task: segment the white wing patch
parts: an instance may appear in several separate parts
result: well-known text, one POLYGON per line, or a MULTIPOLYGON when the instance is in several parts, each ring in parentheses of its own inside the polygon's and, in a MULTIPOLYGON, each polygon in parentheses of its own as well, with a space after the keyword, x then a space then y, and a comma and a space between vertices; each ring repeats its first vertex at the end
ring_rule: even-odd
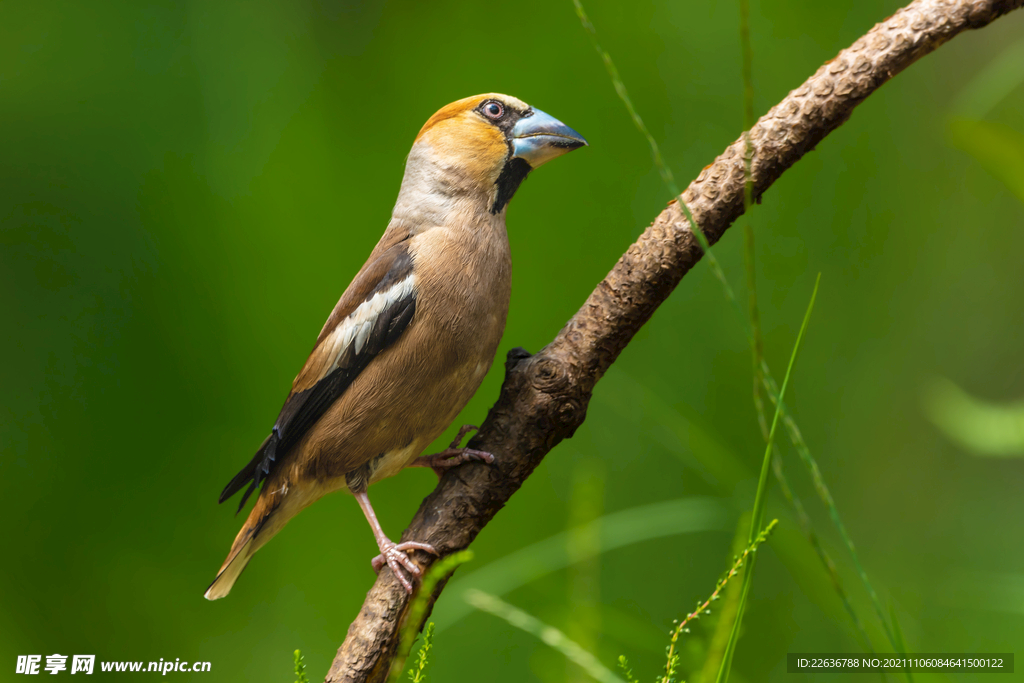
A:
POLYGON ((411 295, 415 291, 416 281, 415 273, 410 273, 408 277, 386 290, 377 292, 369 299, 361 304, 345 319, 340 323, 325 342, 331 346, 331 364, 323 373, 322 378, 337 368, 339 360, 348 348, 354 344, 354 351, 356 355, 362 352, 380 314, 391 305, 411 295))

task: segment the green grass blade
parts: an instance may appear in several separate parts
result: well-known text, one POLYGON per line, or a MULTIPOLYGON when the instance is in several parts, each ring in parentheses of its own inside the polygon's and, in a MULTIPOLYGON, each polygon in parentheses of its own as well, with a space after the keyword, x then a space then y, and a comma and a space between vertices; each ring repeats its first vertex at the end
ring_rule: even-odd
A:
POLYGON ((897 643, 897 651, 899 654, 906 655, 908 650, 902 630, 899 623, 895 608, 895 604, 890 600, 890 617, 893 625, 897 643))
POLYGON ((497 595, 503 595, 519 587, 553 572, 561 570, 586 557, 585 552, 603 553, 644 541, 689 533, 729 528, 732 515, 720 500, 695 496, 640 506, 602 516, 581 532, 585 534, 595 533, 600 542, 570 553, 571 532, 562 532, 509 554, 451 582, 446 591, 452 598, 435 607, 435 617, 440 632, 472 611, 458 595, 470 590, 478 590, 497 595))
POLYGON ((780 418, 782 402, 791 377, 793 368, 810 318, 819 288, 820 278, 820 273, 816 279, 814 288, 789 361, 770 429, 768 443, 762 465, 757 492, 755 498, 749 541, 753 543, 763 526, 767 502, 767 482, 775 434, 780 418))
POLYGON ((392 663, 388 679, 388 683, 394 683, 400 676, 417 635, 425 618, 429 599, 438 583, 449 576, 459 566, 473 559, 473 551, 463 550, 443 558, 434 563, 422 578, 419 589, 408 611, 405 624, 401 632, 398 650, 392 663))
POLYGON ((935 378, 927 389, 924 396, 925 413, 932 423, 954 442, 977 455, 993 457, 1024 457, 1024 401, 1002 404, 989 403, 975 398, 947 379, 935 378))
MULTIPOLYGON (((890 601, 889 609, 890 618, 894 633, 897 652, 905 656, 908 652, 908 648, 901 628, 897 616, 894 603, 890 601)), ((908 668, 905 672, 909 681, 912 683, 913 677, 908 668)))
POLYGON ((603 683, 624 683, 624 681, 607 668, 592 654, 570 639, 561 631, 540 621, 535 617, 507 603, 495 596, 478 590, 473 589, 466 592, 464 598, 472 606, 482 611, 488 612, 504 620, 513 626, 533 635, 549 646, 563 654, 567 659, 575 663, 594 679, 603 683))
MULTIPOLYGON (((754 503, 748 540, 752 545, 762 531, 767 505, 767 483, 775 434, 779 421, 782 401, 789 383, 795 363, 815 302, 820 282, 819 274, 792 352, 779 396, 771 426, 754 503)), ((749 559, 744 577, 742 590, 736 616, 725 651, 717 679, 718 683, 727 683, 744 611, 752 580, 756 555, 752 555, 749 559)))

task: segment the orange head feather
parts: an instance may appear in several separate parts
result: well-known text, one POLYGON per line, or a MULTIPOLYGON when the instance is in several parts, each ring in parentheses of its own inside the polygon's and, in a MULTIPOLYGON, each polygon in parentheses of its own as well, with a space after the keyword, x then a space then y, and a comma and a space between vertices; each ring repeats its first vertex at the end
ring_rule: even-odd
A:
POLYGON ((529 171, 550 159, 587 144, 579 134, 546 114, 513 97, 497 93, 488 93, 462 99, 442 107, 426 122, 418 134, 408 161, 406 178, 410 190, 431 192, 418 185, 420 181, 431 178, 440 182, 442 194, 473 192, 486 201, 489 212, 497 213, 503 209, 529 171))

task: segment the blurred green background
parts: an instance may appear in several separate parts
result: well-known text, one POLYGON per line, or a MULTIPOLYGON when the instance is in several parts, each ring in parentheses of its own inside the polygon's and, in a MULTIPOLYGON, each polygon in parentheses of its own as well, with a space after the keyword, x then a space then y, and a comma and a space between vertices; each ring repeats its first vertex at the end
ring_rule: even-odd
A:
MULTIPOLYGON (((670 197, 569 3, 3 2, 0 12, 0 422, 4 562, 0 566, 0 670, 12 672, 18 654, 96 654, 100 660, 208 659, 211 674, 168 674, 181 680, 292 681, 292 650, 302 648, 313 680, 321 679, 373 579, 374 540, 352 498, 332 495, 303 513, 255 558, 227 600, 202 599, 242 520, 215 502, 222 487, 260 445, 324 319, 386 225, 411 141, 426 118, 449 101, 488 90, 514 94, 580 130, 592 145, 533 174, 510 206, 508 224, 515 265, 512 308, 497 364, 459 422, 479 422, 497 395, 506 350, 543 347, 670 197)), ((1019 417, 1024 388, 1024 170, 1023 60, 1024 12, 962 36, 897 77, 770 189, 752 215, 767 360, 780 380, 817 272, 821 289, 788 400, 887 613, 892 605, 913 652, 1013 651, 1024 638, 1024 464, 1011 438, 998 459, 942 420, 964 399, 1019 417)), ((474 545, 476 559, 457 574, 577 638, 609 668, 624 653, 644 680, 663 667, 668 628, 711 591, 730 560, 737 523, 751 505, 764 446, 751 397, 751 359, 742 327, 705 263, 682 282, 598 386, 584 427, 556 448, 474 545), (579 523, 618 513, 633 514, 613 548, 592 557, 601 534, 572 534, 529 548, 579 523), (541 552, 568 559, 521 581, 494 579, 541 552)), ((738 3, 589 1, 586 8, 679 181, 688 181, 739 135, 743 124, 738 3)), ((734 681, 782 680, 787 652, 864 650, 822 566, 773 480, 769 514, 781 523, 761 555, 734 668, 734 681)), ((751 18, 757 116, 902 3, 890 0, 753 0, 751 18)), ((468 609, 454 589, 439 604, 431 681, 587 681, 561 654, 493 616, 468 609)), ((787 437, 779 433, 785 466, 876 649, 890 650, 862 585, 787 437)), ((432 473, 413 469, 370 490, 384 528, 396 538, 434 482, 432 473)), ((683 641, 681 677, 696 680, 718 616, 712 614, 683 641)), ((743 291, 743 239, 737 225, 715 250, 734 286, 743 291)), ((970 680, 970 676, 918 676, 918 680, 970 680)))

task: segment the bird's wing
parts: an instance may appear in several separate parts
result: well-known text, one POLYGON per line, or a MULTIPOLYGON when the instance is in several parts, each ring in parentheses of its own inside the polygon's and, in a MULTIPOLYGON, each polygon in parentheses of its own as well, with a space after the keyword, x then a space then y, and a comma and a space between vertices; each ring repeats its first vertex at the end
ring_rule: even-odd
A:
POLYGON ((415 310, 417 290, 412 258, 408 248, 409 233, 389 229, 336 305, 303 368, 294 381, 292 389, 269 435, 253 458, 227 485, 220 496, 219 502, 225 501, 248 484, 239 506, 240 511, 248 498, 302 437, 374 358, 398 339, 412 320, 415 310))

